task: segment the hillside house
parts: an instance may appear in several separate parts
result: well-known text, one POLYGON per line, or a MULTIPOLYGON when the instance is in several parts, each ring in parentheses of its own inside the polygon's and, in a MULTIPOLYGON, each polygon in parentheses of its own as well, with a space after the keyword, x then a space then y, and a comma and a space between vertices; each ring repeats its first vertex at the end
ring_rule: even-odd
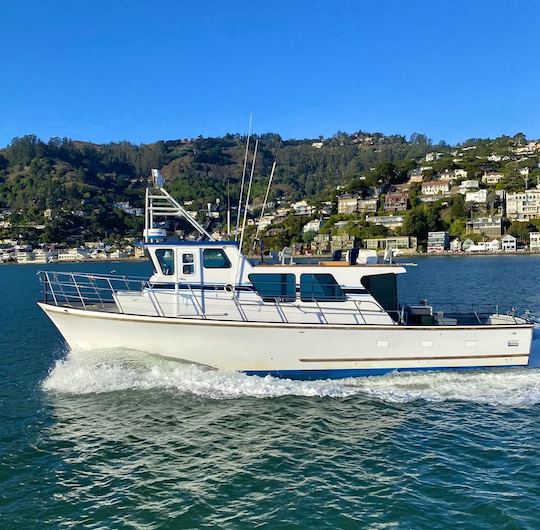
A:
POLYGON ((481 179, 484 184, 489 185, 495 185, 499 183, 503 178, 504 180, 504 176, 502 173, 496 172, 485 172, 481 179))
POLYGON ((487 200, 487 193, 488 193, 487 189, 480 189, 476 191, 470 191, 466 192, 465 197, 465 201, 467 202, 471 202, 479 204, 485 204, 487 200))
POLYGON ((422 194, 426 195, 430 195, 447 194, 450 190, 450 186, 448 181, 438 180, 440 181, 430 181, 422 183, 422 194))
POLYGON ((390 192, 385 195, 385 199, 384 208, 387 211, 391 211, 395 212, 402 211, 406 210, 408 205, 408 193, 402 192, 394 191, 396 192, 390 192))
POLYGON ((506 207, 507 215, 510 220, 525 221, 540 218, 540 189, 531 189, 523 192, 513 193, 508 193, 506 197, 506 207))
POLYGON ((503 221, 501 216, 494 216, 492 217, 480 217, 468 220, 467 222, 466 231, 467 234, 482 234, 491 237, 499 237, 502 235, 503 227, 503 221))

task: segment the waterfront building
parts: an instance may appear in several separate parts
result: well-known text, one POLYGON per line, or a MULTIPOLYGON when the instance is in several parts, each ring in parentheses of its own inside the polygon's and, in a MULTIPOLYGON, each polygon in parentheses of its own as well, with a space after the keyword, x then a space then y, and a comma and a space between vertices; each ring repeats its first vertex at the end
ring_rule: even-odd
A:
POLYGON ((447 194, 450 190, 450 186, 448 181, 437 180, 435 181, 422 182, 422 194, 427 195, 447 194))
POLYGON ((529 235, 529 250, 532 252, 540 252, 540 232, 531 232, 529 235))
POLYGON ((466 192, 465 197, 465 201, 468 202, 472 202, 476 203, 481 204, 485 203, 487 200, 487 189, 479 189, 481 190, 474 191, 470 191, 466 192))
POLYGON ((331 250, 331 238, 330 234, 317 234, 311 244, 311 249, 314 254, 317 255, 329 254, 331 250))
POLYGON ((27 263, 34 262, 35 257, 33 252, 29 250, 20 250, 16 252, 15 257, 17 263, 27 263))
POLYGON ((337 250, 344 250, 342 251, 350 250, 356 247, 356 241, 357 243, 356 237, 346 233, 342 233, 344 234, 340 234, 332 236, 330 245, 331 249, 331 253, 337 250))
POLYGON ((144 258, 145 256, 145 251, 144 247, 140 246, 136 246, 134 249, 134 257, 138 259, 144 258))
POLYGON ((459 238, 454 238, 450 243, 450 251, 453 252, 460 252, 462 249, 462 244, 459 238))
POLYGON ((427 253, 432 253, 441 252, 449 249, 449 236, 448 232, 444 231, 439 231, 435 232, 428 232, 427 249, 427 253))
POLYGON ((510 252, 515 252, 517 249, 517 239, 513 236, 509 234, 507 234, 502 238, 501 243, 501 248, 503 251, 510 252))
POLYGON ((75 248, 69 249, 63 249, 58 252, 58 261, 81 261, 88 258, 88 253, 85 249, 75 248))
POLYGON ((404 192, 388 192, 385 196, 384 210, 389 211, 395 211, 393 212, 403 211, 407 209, 408 201, 408 193, 404 192))
POLYGON ((464 240, 462 244, 462 249, 463 251, 467 251, 471 246, 475 244, 473 240, 468 238, 464 240))
POLYGON ((482 234, 491 237, 501 237, 503 230, 503 220, 501 216, 490 216, 486 217, 480 217, 468 220, 467 222, 466 231, 467 234, 482 234))
POLYGON ((366 221, 373 224, 383 226, 387 228, 394 229, 398 227, 402 226, 404 219, 403 215, 376 216, 368 216, 366 217, 366 221))
POLYGON ((417 251, 417 238, 413 236, 392 236, 394 237, 380 238, 373 238, 365 239, 364 242, 366 248, 372 250, 383 250, 390 249, 404 251, 417 251))
POLYGON ((540 189, 531 189, 523 192, 513 193, 508 193, 506 197, 506 205, 507 215, 510 220, 525 221, 540 218, 540 189))
POLYGON ((481 242, 477 244, 473 244, 469 246, 466 250, 466 252, 472 252, 470 253, 479 252, 496 252, 500 250, 501 244, 499 240, 494 239, 494 240, 487 242, 481 242))
POLYGON ((128 258, 129 254, 127 254, 129 253, 119 249, 116 249, 108 255, 108 258, 113 260, 124 259, 128 258))
POLYGON ((58 250, 53 250, 38 248, 33 251, 34 257, 34 261, 40 263, 46 263, 52 261, 56 261, 58 254, 58 250))

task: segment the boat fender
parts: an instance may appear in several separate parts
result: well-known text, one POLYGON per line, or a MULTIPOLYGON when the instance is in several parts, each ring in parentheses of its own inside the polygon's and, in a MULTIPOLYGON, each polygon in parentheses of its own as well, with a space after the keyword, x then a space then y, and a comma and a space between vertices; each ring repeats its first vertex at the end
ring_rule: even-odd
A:
POLYGON ((226 292, 230 293, 232 299, 234 296, 234 288, 232 284, 226 284, 224 288, 226 292))

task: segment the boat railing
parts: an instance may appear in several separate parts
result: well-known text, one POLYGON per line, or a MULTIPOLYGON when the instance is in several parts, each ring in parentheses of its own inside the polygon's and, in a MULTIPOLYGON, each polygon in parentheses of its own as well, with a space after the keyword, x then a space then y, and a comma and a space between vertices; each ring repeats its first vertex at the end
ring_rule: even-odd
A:
MULTIPOLYGON (((147 292, 155 316, 172 316, 164 308, 157 293, 161 291, 145 278, 112 274, 101 274, 48 271, 38 271, 43 288, 43 302, 55 305, 73 308, 127 314, 122 305, 122 297, 118 294, 147 292)), ((284 322, 288 322, 291 308, 304 311, 316 311, 320 316, 320 322, 327 324, 332 322, 332 314, 352 315, 358 324, 374 323, 373 318, 380 316, 390 316, 396 324, 407 324, 406 307, 399 307, 395 309, 383 308, 372 300, 348 299, 352 302, 352 307, 327 305, 331 302, 344 301, 330 292, 327 297, 320 293, 304 293, 292 295, 263 296, 264 301, 271 303, 275 306, 279 318, 284 322), (304 305, 298 304, 299 299, 304 305)), ((505 312, 496 305, 479 304, 438 303, 424 306, 433 308, 431 317, 442 319, 457 317, 462 323, 473 324, 485 324, 490 316, 503 315, 514 323, 523 318, 530 320, 528 313, 518 316, 517 307, 505 312)), ((260 305, 260 301, 241 298, 237 292, 228 290, 224 285, 224 295, 231 298, 237 309, 241 321, 249 321, 249 308, 260 305)), ((204 303, 194 291, 192 285, 187 285, 195 308, 195 315, 181 315, 193 318, 209 319, 220 317, 206 313, 204 303)))
POLYGON ((110 274, 99 274, 45 271, 38 272, 43 289, 42 294, 44 302, 59 306, 115 312, 123 312, 114 295, 117 291, 139 292, 149 285, 147 279, 140 277, 132 277, 110 274))

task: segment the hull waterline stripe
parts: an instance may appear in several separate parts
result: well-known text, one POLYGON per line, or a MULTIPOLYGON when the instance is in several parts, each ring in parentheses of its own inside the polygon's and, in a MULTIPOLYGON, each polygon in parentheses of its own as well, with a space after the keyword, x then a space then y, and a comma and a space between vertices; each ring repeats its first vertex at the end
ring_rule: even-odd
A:
POLYGON ((376 368, 354 369, 305 370, 246 370, 242 372, 247 375, 263 377, 268 376, 290 379, 303 380, 336 379, 340 379, 356 377, 381 376, 398 372, 429 372, 452 371, 490 370, 497 369, 497 370, 526 368, 526 364, 495 366, 484 365, 464 367, 421 367, 399 368, 376 368))
POLYGON ((347 362, 394 361, 440 360, 469 359, 480 359, 503 358, 528 357, 529 353, 517 353, 515 354, 504 354, 482 355, 467 355, 445 356, 433 356, 429 357, 425 356, 419 357, 379 357, 357 358, 300 358, 299 361, 308 363, 321 362, 347 362))

